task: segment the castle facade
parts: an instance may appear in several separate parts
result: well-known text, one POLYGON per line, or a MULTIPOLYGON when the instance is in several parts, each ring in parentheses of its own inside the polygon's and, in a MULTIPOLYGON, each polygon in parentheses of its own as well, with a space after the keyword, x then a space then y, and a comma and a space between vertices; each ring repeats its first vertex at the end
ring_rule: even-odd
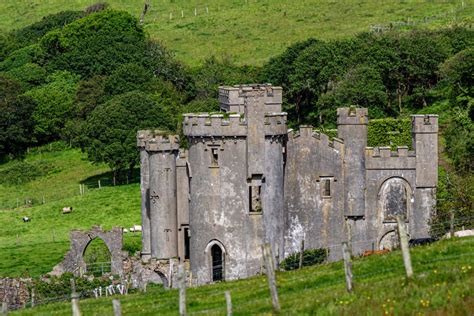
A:
POLYGON ((342 258, 341 242, 350 241, 354 255, 367 250, 391 248, 394 242, 396 225, 395 215, 404 215, 410 238, 429 237, 429 221, 435 210, 438 160, 437 136, 438 130, 438 119, 436 115, 412 115, 413 151, 406 147, 398 147, 395 152, 388 147, 367 147, 368 111, 364 108, 341 108, 337 110, 338 138, 331 139, 323 133, 314 132, 311 126, 301 126, 298 132, 287 129, 287 113, 281 111, 283 89, 269 85, 244 85, 219 88, 219 102, 224 114, 188 114, 184 115, 183 130, 188 142, 188 149, 180 148, 180 141, 176 135, 166 135, 159 131, 139 131, 137 136, 141 162, 142 232, 142 257, 144 261, 177 258, 181 261, 189 260, 193 278, 196 284, 249 277, 260 272, 262 265, 261 244, 270 243, 273 254, 278 261, 299 250, 302 239, 306 249, 328 248, 330 261, 342 258))

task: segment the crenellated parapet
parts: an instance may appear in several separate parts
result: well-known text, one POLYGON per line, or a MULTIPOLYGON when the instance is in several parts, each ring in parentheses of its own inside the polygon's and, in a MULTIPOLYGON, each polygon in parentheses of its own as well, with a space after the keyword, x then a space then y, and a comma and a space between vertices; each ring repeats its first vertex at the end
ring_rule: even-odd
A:
POLYGON ((416 159, 415 152, 409 150, 407 146, 398 146, 395 151, 391 151, 391 147, 366 147, 365 154, 365 159, 366 169, 414 169, 416 168, 416 159))
POLYGON ((178 135, 171 135, 167 134, 160 130, 142 130, 137 133, 137 146, 144 149, 149 152, 166 152, 179 150, 180 143, 178 135))
POLYGON ((250 85, 223 86, 219 87, 219 98, 220 108, 225 111, 228 112, 244 113, 245 107, 245 93, 257 90, 262 91, 263 95, 266 112, 281 112, 282 96, 282 87, 274 87, 270 84, 252 84, 250 85))
POLYGON ((314 131, 312 125, 301 125, 299 131, 293 131, 289 132, 289 140, 296 140, 301 137, 301 141, 310 143, 311 139, 316 141, 321 144, 321 146, 332 148, 338 152, 342 152, 344 145, 344 141, 338 138, 334 138, 332 139, 327 135, 318 131, 314 131))
MULTIPOLYGON (((241 114, 231 114, 227 115, 219 114, 184 114, 183 131, 186 136, 193 137, 234 137, 247 136, 247 122, 241 114)), ((267 136, 286 134, 287 130, 286 124, 287 120, 287 115, 284 111, 280 113, 267 113, 264 118, 265 134, 267 136)))

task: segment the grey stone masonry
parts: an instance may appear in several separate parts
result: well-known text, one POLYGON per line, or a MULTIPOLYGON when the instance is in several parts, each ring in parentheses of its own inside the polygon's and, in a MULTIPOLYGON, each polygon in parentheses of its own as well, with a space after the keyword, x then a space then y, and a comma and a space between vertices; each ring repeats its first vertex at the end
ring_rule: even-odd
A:
POLYGON ((184 115, 183 132, 188 141, 188 149, 180 149, 178 137, 153 131, 139 131, 138 144, 141 154, 143 238, 142 259, 189 261, 194 284, 203 284, 221 280, 244 278, 260 273, 262 265, 261 245, 269 242, 276 260, 280 261, 298 250, 303 239, 306 249, 328 248, 329 260, 341 259, 341 242, 348 241, 355 256, 367 250, 393 248, 396 235, 396 215, 403 215, 410 238, 429 237, 429 224, 436 206, 438 120, 436 115, 412 115, 413 151, 403 145, 393 150, 388 147, 367 147, 368 113, 367 108, 341 108, 337 110, 338 138, 332 139, 323 133, 315 132, 311 126, 301 126, 298 131, 288 130, 286 113, 282 111, 282 89, 268 84, 219 87, 219 100, 222 114, 190 113, 184 115))

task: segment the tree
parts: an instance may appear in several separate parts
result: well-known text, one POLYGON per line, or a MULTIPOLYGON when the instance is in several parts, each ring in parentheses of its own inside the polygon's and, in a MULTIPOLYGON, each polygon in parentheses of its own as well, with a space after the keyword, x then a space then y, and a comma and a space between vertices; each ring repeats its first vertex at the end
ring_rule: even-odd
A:
POLYGON ((81 148, 87 153, 89 159, 94 162, 103 162, 107 163, 116 175, 118 171, 127 169, 131 172, 133 168, 138 162, 138 154, 136 148, 136 132, 140 129, 152 128, 167 131, 174 131, 176 127, 173 111, 176 111, 175 104, 170 103, 168 99, 163 99, 157 96, 150 96, 142 92, 137 91, 133 91, 118 95, 109 101, 98 106, 87 119, 82 130, 81 148))
POLYGON ((471 174, 474 170, 474 124, 472 120, 469 116, 467 110, 454 110, 452 116, 444 133, 446 141, 446 151, 451 159, 457 171, 461 174, 471 174))
POLYGON ((48 32, 53 30, 62 28, 66 25, 74 21, 83 17, 85 12, 81 11, 63 11, 58 13, 48 15, 44 17, 39 21, 20 29, 13 32, 13 34, 16 40, 21 46, 25 46, 33 44, 37 42, 43 36, 48 32))
POLYGON ((110 95, 117 95, 136 90, 145 92, 150 89, 150 84, 153 78, 152 72, 146 69, 139 64, 128 63, 121 65, 115 70, 112 73, 105 81, 105 92, 110 95))
POLYGON ((31 98, 20 95, 23 91, 20 83, 1 75, 0 76, 0 161, 4 161, 9 157, 22 157, 31 141, 34 123, 32 118, 32 114, 36 104, 31 98))
POLYGON ((27 90, 39 85, 43 84, 46 80, 47 74, 46 70, 37 64, 33 63, 27 63, 23 65, 12 69, 5 73, 14 78, 21 83, 23 87, 27 90))
POLYGON ((45 50, 44 62, 49 70, 66 70, 79 74, 84 78, 89 78, 95 75, 107 75, 111 73, 121 64, 138 62, 142 60, 146 46, 145 34, 137 19, 126 12, 110 10, 103 10, 74 21, 61 29, 56 29, 47 33, 41 40, 41 47, 45 50))
POLYGON ((361 107, 365 107, 369 109, 369 114, 371 118, 380 118, 385 117, 387 101, 387 97, 381 77, 378 71, 370 66, 361 65, 349 70, 339 82, 335 83, 329 91, 321 96, 316 105, 316 109, 311 114, 314 120, 316 115, 320 118, 320 123, 328 121, 335 124, 335 119, 334 112, 339 107, 345 107, 353 105, 361 107))
POLYGON ((39 143, 44 143, 58 138, 66 120, 71 117, 73 107, 74 97, 76 93, 77 85, 79 77, 66 71, 56 72, 49 76, 46 84, 28 91, 25 95, 31 97, 37 104, 33 116, 35 123, 35 135, 39 143))

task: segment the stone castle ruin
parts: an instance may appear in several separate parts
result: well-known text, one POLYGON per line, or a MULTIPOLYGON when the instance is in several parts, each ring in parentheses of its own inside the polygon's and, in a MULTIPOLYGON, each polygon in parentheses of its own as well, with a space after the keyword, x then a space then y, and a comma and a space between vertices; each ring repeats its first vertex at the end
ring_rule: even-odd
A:
POLYGON ((437 178, 437 145, 438 119, 436 115, 412 115, 413 151, 406 147, 398 147, 395 152, 388 147, 367 147, 368 110, 364 108, 340 108, 337 112, 338 138, 331 140, 327 135, 313 131, 311 126, 303 126, 297 131, 287 130, 287 113, 281 111, 283 89, 269 85, 244 85, 219 88, 219 101, 223 114, 188 114, 184 116, 183 129, 188 141, 188 149, 181 148, 178 136, 150 130, 137 132, 141 159, 142 235, 142 260, 146 262, 160 260, 189 261, 194 283, 198 284, 249 277, 261 272, 261 244, 270 243, 276 259, 280 261, 292 253, 299 251, 300 242, 304 239, 306 248, 328 248, 330 261, 341 258, 341 242, 350 240, 355 255, 364 251, 392 247, 396 226, 395 215, 404 215, 410 238, 429 237, 429 221, 434 212, 437 178))

